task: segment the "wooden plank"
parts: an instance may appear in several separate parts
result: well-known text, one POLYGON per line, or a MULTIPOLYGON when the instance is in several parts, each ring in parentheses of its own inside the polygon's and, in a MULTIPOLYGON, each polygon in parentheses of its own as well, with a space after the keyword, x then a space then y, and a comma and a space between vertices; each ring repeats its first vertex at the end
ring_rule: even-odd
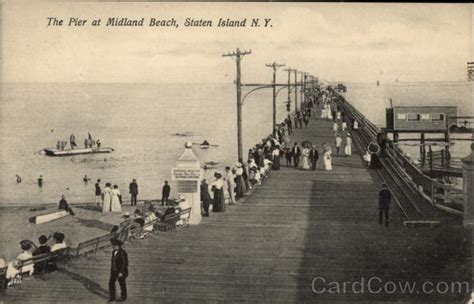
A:
MULTIPOLYGON (((339 281, 354 280, 361 277, 377 276, 387 280, 417 280, 421 277, 437 281, 462 280, 434 267, 417 268, 431 252, 423 252, 424 245, 434 243, 435 231, 419 227, 416 235, 402 224, 404 219, 398 208, 392 207, 390 228, 378 225, 376 214, 379 182, 377 175, 362 166, 360 155, 356 152, 348 157, 334 157, 333 171, 305 171, 283 166, 281 170, 271 172, 270 177, 241 203, 228 207, 226 213, 213 213, 199 225, 172 232, 156 232, 146 238, 123 245, 129 254, 130 275, 127 280, 130 303, 215 303, 220 302, 279 303, 337 303, 357 301, 362 303, 397 301, 418 302, 415 300, 444 303, 462 299, 462 295, 439 294, 435 300, 430 296, 414 298, 398 291, 392 294, 329 294, 315 295, 311 289, 311 281, 316 275, 339 281)), ((13 288, 0 297, 2 302, 41 303, 60 302, 103 303, 107 298, 111 251, 98 250, 94 260, 83 257, 74 260, 67 270, 46 275, 44 280, 33 279, 23 282, 21 288, 13 288)), ((308 128, 295 130, 291 140, 301 142, 306 139, 319 143, 333 140, 331 122, 312 117, 308 128)))

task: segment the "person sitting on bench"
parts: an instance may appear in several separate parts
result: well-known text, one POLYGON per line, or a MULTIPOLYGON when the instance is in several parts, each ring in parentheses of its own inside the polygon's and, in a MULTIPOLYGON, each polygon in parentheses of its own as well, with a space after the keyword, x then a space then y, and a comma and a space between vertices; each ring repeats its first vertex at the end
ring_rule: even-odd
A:
MULTIPOLYGON (((178 213, 191 208, 191 206, 184 196, 185 195, 180 194, 179 197, 179 204, 177 208, 177 212, 175 213, 178 213)), ((179 226, 181 225, 184 225, 184 221, 188 219, 189 219, 189 214, 184 214, 180 215, 180 220, 175 224, 179 226)))
MULTIPOLYGON (((48 239, 45 235, 41 235, 39 238, 39 242, 40 246, 35 250, 33 252, 33 256, 35 256, 43 254, 48 253, 51 251, 51 247, 47 244, 48 239)), ((35 272, 38 273, 48 270, 48 269, 47 265, 48 261, 43 261, 41 262, 35 263, 34 268, 35 272)))
POLYGON ((29 242, 21 241, 20 244, 22 252, 13 260, 9 262, 6 275, 6 278, 8 282, 8 286, 12 285, 13 282, 11 280, 18 274, 20 274, 20 270, 23 273, 27 273, 30 275, 32 275, 34 271, 34 264, 26 265, 24 267, 20 267, 21 261, 27 260, 33 257, 31 250, 31 245, 29 242))
POLYGON ((63 233, 59 232, 55 232, 52 236, 52 237, 55 242, 51 248, 51 252, 52 252, 67 248, 68 247, 66 243, 64 242, 65 236, 63 233))

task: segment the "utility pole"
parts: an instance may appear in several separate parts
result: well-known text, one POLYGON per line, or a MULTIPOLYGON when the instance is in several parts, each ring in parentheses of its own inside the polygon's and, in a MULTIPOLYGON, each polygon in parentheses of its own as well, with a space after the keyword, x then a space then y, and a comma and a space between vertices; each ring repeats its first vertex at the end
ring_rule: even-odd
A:
POLYGON ((235 52, 224 54, 221 56, 226 57, 235 57, 236 67, 237 71, 236 78, 236 85, 237 107, 237 129, 238 151, 238 160, 243 159, 242 150, 242 112, 241 89, 241 68, 240 63, 243 56, 251 54, 251 50, 242 52, 238 47, 235 52))
MULTIPOLYGON (((291 81, 290 83, 291 76, 291 72, 294 71, 296 76, 296 70, 294 69, 288 68, 288 69, 283 70, 288 72, 288 99, 287 112, 290 112, 291 110, 290 105, 291 107, 291 81)), ((295 92, 297 87, 295 83, 295 92)), ((296 107, 295 108, 295 113, 296 111, 296 107)), ((296 102, 295 105, 296 106, 296 102)))
POLYGON ((294 69, 295 81, 295 92, 294 90, 295 98, 295 114, 296 114, 298 110, 297 106, 298 98, 298 83, 297 76, 298 72, 297 69, 294 69))
POLYGON ((278 64, 275 62, 271 63, 273 64, 266 64, 267 67, 271 67, 273 70, 273 79, 272 83, 273 87, 273 133, 275 136, 276 132, 276 72, 277 68, 285 66, 284 64, 278 64))
POLYGON ((304 92, 306 85, 306 72, 299 72, 300 75, 301 73, 301 97, 300 106, 300 110, 302 110, 304 99, 304 92))

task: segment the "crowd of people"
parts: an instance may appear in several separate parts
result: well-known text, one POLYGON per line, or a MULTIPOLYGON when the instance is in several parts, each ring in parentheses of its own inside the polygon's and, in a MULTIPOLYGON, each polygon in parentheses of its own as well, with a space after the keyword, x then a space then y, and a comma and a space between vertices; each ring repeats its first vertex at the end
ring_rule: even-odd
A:
MULTIPOLYGON (((86 149, 89 148, 100 148, 101 144, 101 143, 100 139, 93 139, 92 135, 89 132, 87 136, 84 140, 84 146, 86 149)), ((74 134, 71 134, 69 138, 70 149, 72 149, 72 150, 77 148, 76 138, 74 134)), ((63 150, 65 149, 67 145, 67 141, 62 140, 58 140, 56 146, 57 150, 63 150)))
POLYGON ((0 268, 6 268, 5 282, 3 288, 15 284, 19 284, 24 275, 32 275, 36 273, 40 273, 55 271, 57 268, 57 261, 54 257, 34 263, 28 263, 27 260, 31 260, 35 256, 52 252, 56 252, 59 254, 60 252, 68 247, 65 241, 65 235, 60 232, 55 232, 49 236, 41 235, 38 239, 38 246, 32 240, 24 240, 20 241, 20 252, 16 257, 7 263, 3 258, 0 258, 0 268))
MULTIPOLYGON (((329 91, 321 90, 306 96, 300 110, 292 116, 288 116, 274 131, 249 150, 247 162, 240 159, 232 166, 226 166, 224 172, 214 172, 214 179, 210 183, 205 179, 201 180, 200 188, 202 208, 201 212, 204 217, 208 217, 211 203, 213 212, 226 212, 226 205, 231 206, 237 204, 249 190, 263 183, 271 170, 279 170, 281 165, 281 158, 285 157, 287 166, 309 170, 317 170, 317 165, 319 154, 316 144, 308 140, 302 142, 300 147, 296 142, 290 147, 290 137, 294 128, 307 128, 310 122, 310 117, 320 110, 322 118, 334 120, 333 128, 335 137, 336 155, 342 153, 342 142, 344 142, 344 155, 351 155, 352 140, 344 114, 340 109, 329 91)), ((136 228, 140 233, 134 237, 141 238, 155 229, 153 225, 146 225, 157 220, 163 221, 166 216, 175 214, 191 208, 190 203, 183 196, 179 196, 177 202, 172 204, 169 200, 171 189, 170 185, 165 180, 161 193, 161 205, 166 208, 151 206, 146 210, 136 209, 131 217, 128 212, 123 213, 124 220, 111 231, 117 233, 117 244, 122 244, 136 228)), ((43 235, 39 238, 39 247, 29 241, 25 240, 20 243, 22 251, 16 258, 8 264, 7 280, 12 280, 19 271, 26 272, 32 274, 39 265, 29 266, 19 269, 14 265, 19 265, 18 261, 29 259, 34 255, 57 250, 68 247, 64 242, 64 234, 58 232, 53 234, 48 238, 43 235), (47 242, 51 237, 55 243, 50 247, 47 242)), ((107 182, 103 186, 98 178, 94 186, 95 203, 103 213, 122 213, 122 195, 118 185, 107 182)), ((324 170, 332 170, 332 151, 330 143, 322 143, 324 170)), ((130 206, 137 206, 139 188, 136 178, 129 183, 130 206)), ((90 132, 84 142, 86 148, 100 147, 100 140, 93 140, 90 132)), ((59 203, 59 209, 75 214, 63 194, 59 203)), ((77 147, 73 133, 70 137, 71 150, 77 147)), ((50 270, 54 270, 54 264, 40 265, 50 270)), ((64 142, 58 141, 58 149, 64 149, 64 142)), ((178 225, 183 224, 186 218, 178 219, 178 225)), ((90 178, 86 175, 83 179, 85 183, 89 182, 90 178)), ((42 176, 38 180, 39 185, 43 183, 42 176)))

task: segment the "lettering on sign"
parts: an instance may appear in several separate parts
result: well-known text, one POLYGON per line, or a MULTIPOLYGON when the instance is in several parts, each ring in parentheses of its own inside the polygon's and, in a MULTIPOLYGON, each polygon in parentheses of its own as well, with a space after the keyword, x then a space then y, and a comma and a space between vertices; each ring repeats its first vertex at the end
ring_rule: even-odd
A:
POLYGON ((172 170, 172 179, 175 180, 193 180, 200 179, 200 175, 201 175, 200 169, 193 169, 179 168, 175 168, 173 169, 172 170))

